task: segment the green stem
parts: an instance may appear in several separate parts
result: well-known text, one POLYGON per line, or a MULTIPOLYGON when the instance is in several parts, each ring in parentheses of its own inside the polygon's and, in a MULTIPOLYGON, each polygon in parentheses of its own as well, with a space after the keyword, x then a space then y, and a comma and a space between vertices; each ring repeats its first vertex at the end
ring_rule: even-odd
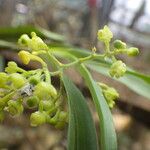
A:
POLYGON ((60 67, 64 68, 62 69, 70 67, 78 63, 79 63, 79 59, 77 60, 67 64, 62 64, 62 66, 60 67))
POLYGON ((36 74, 40 72, 41 74, 41 69, 36 69, 38 70, 32 70, 24 72, 23 74, 25 77, 29 77, 28 76, 36 74))
MULTIPOLYGON (((62 64, 60 65, 59 63, 59 67, 58 70, 53 72, 49 72, 51 76, 53 76, 60 75, 64 69, 66 69, 72 66, 77 64, 82 63, 84 62, 92 59, 103 58, 107 55, 105 54, 98 54, 92 53, 92 54, 86 57, 76 59, 72 62, 67 64, 62 64)), ((54 56, 53 57, 56 59, 54 56)), ((57 67, 56 63, 55 64, 57 67)))
POLYGON ((106 55, 102 55, 98 54, 100 55, 93 53, 92 54, 86 57, 80 58, 70 63, 66 64, 62 64, 61 68, 62 67, 64 69, 65 69, 74 65, 79 64, 77 63, 82 63, 89 60, 99 58, 104 58, 105 56, 106 55))
POLYGON ((47 67, 45 67, 43 68, 45 76, 46 79, 45 79, 47 83, 51 83, 51 80, 49 71, 47 67))
POLYGON ((125 53, 128 51, 125 49, 115 49, 109 53, 111 54, 109 55, 115 55, 125 53))
POLYGON ((116 62, 117 60, 113 54, 111 57, 113 62, 116 62))
POLYGON ((43 59, 35 55, 32 55, 29 57, 33 60, 40 62, 43 67, 47 67, 47 65, 43 60, 43 59))
POLYGON ((108 52, 109 54, 110 50, 109 42, 105 42, 105 48, 107 54, 108 52))
POLYGON ((61 68, 59 67, 63 64, 60 62, 59 62, 49 51, 47 52, 50 60, 51 61, 54 63, 56 69, 57 68, 61 68))
POLYGON ((0 110, 4 109, 4 108, 9 100, 10 100, 15 93, 17 91, 13 91, 11 92, 2 98, 0 100, 0 107, 1 105, 0 110))
POLYGON ((51 76, 61 75, 60 74, 62 73, 63 69, 61 68, 58 70, 53 72, 49 72, 51 76))
POLYGON ((79 59, 80 64, 81 63, 92 59, 97 55, 94 53, 93 53, 92 54, 86 57, 82 58, 79 59))
POLYGON ((38 108, 39 112, 43 112, 43 106, 41 102, 42 100, 39 102, 39 107, 38 108))
POLYGON ((115 50, 114 51, 115 56, 117 54, 123 53, 127 53, 127 49, 120 49, 118 50, 119 49, 115 50))
MULTIPOLYGON (((63 83, 62 80, 60 80, 60 88, 57 96, 56 99, 54 99, 54 102, 56 102, 57 100, 59 100, 62 95, 63 92, 63 83)), ((61 78, 60 78, 61 79, 61 78)))

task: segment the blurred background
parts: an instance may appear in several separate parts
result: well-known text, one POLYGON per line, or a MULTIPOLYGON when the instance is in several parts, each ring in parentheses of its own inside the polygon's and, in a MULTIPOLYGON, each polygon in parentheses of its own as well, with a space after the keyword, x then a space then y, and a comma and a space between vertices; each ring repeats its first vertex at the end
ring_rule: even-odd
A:
MULTIPOLYGON (((81 48, 90 49, 94 46, 96 46, 100 52, 103 47, 104 46, 97 42, 97 31, 105 25, 107 24, 111 29, 114 35, 114 38, 120 39, 129 45, 138 47, 140 50, 140 56, 133 58, 129 58, 120 56, 123 61, 129 66, 140 72, 150 74, 150 0, 0 0, 0 40, 7 39, 12 30, 7 30, 7 27, 13 27, 18 30, 16 32, 16 36, 10 40, 16 42, 19 35, 17 32, 26 33, 21 26, 26 26, 41 27, 50 31, 55 34, 56 33, 63 35, 68 43, 81 48)), ((116 106, 112 111, 118 138, 118 150, 150 150, 150 101, 147 99, 130 90, 125 86, 107 77, 93 73, 94 78, 98 80, 100 79, 111 86, 116 87, 120 94, 120 98, 116 106)), ((6 119, 0 126, 0 149, 5 150, 66 150, 66 145, 67 141, 66 138, 67 128, 62 131, 58 131, 49 125, 45 125, 35 128, 30 127, 29 122, 29 110, 25 110, 25 112, 21 117, 13 118, 8 115, 6 119)), ((4 51, 0 51, 0 61, 3 66, 10 60, 14 60, 20 63, 15 53, 8 49, 4 51)), ((98 119, 94 107, 90 99, 89 94, 85 92, 92 112, 97 125, 98 119)), ((80 86, 83 82, 81 77, 77 76, 73 79, 81 88, 83 91, 85 87, 80 86)), ((71 75, 75 73, 74 70, 70 70, 67 74, 71 75)), ((35 68, 34 63, 28 69, 35 68)))

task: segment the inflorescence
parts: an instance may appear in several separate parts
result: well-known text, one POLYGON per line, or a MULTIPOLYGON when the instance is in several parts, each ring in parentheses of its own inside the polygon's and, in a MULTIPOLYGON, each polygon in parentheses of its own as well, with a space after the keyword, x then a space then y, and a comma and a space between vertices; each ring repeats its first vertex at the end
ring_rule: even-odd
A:
MULTIPOLYGON (((109 58, 112 62, 109 72, 111 77, 119 78, 123 76, 127 70, 125 64, 121 60, 117 60, 116 55, 121 54, 126 54, 129 56, 134 56, 139 53, 138 49, 134 47, 127 48, 126 44, 120 40, 116 40, 110 45, 113 35, 106 25, 103 29, 98 31, 98 40, 104 43, 105 47, 104 54, 96 54, 96 48, 94 47, 90 55, 86 57, 78 59, 68 64, 63 64, 57 60, 57 59, 51 52, 48 46, 44 43, 42 39, 33 32, 31 34, 31 38, 26 34, 24 34, 19 38, 18 43, 23 50, 19 51, 18 55, 21 60, 23 64, 27 65, 31 61, 33 60, 41 63, 42 67, 43 68, 32 70, 27 71, 21 68, 14 62, 10 61, 5 69, 5 72, 0 72, 0 120, 2 121, 4 118, 5 112, 9 112, 13 116, 20 115, 23 111, 25 106, 36 111, 31 113, 30 120, 32 126, 37 126, 45 123, 49 123, 53 125, 57 128, 63 128, 68 121, 68 112, 63 104, 66 99, 65 92, 63 85, 60 78, 60 87, 58 91, 51 83, 51 75, 61 75, 62 70, 78 63, 82 63, 99 57, 104 59, 109 58), (50 60, 56 67, 56 72, 50 72, 45 61, 39 54, 46 54, 49 56, 50 60)), ((114 106, 116 100, 119 96, 118 92, 113 88, 103 83, 98 83, 102 90, 102 92, 110 108, 114 106)))

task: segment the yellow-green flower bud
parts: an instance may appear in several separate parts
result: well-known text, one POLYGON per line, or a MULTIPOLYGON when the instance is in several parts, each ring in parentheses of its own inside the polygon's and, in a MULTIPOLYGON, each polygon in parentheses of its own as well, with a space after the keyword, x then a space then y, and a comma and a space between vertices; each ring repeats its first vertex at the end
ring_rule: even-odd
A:
POLYGON ((8 67, 5 68, 5 71, 8 73, 16 73, 17 71, 18 66, 17 65, 15 62, 11 61, 8 63, 8 67))
POLYGON ((98 31, 97 35, 98 39, 99 40, 105 43, 109 43, 111 40, 113 36, 112 32, 110 30, 107 26, 104 26, 104 28, 98 31))
POLYGON ((56 125, 56 123, 57 123, 60 111, 57 111, 55 115, 53 115, 55 116, 51 118, 50 116, 47 120, 48 124, 49 123, 52 125, 56 125))
POLYGON ((53 103, 51 100, 44 100, 40 102, 43 107, 44 112, 45 111, 49 111, 55 107, 54 101, 53 103))
POLYGON ((65 126, 68 119, 68 115, 67 112, 61 111, 59 114, 58 120, 55 126, 55 128, 60 129, 64 128, 64 126, 65 126))
POLYGON ((114 48, 119 49, 125 49, 126 47, 126 43, 125 43, 120 40, 115 40, 113 43, 114 48))
POLYGON ((48 47, 47 46, 40 37, 37 36, 35 32, 32 32, 31 34, 32 38, 29 44, 29 46, 32 50, 33 51, 46 50, 48 50, 48 47))
POLYGON ((132 47, 128 49, 127 52, 128 56, 135 56, 139 54, 139 52, 138 48, 134 47, 132 47))
POLYGON ((17 73, 13 73, 12 75, 11 73, 8 80, 11 81, 12 86, 17 89, 22 87, 24 84, 25 86, 26 80, 21 74, 17 73))
POLYGON ((0 99, 0 111, 4 109, 4 108, 7 104, 7 102, 11 99, 14 94, 14 92, 12 92, 10 93, 5 96, 1 98, 0 99))
POLYGON ((18 55, 22 62, 26 65, 29 63, 31 58, 30 57, 31 54, 28 52, 23 50, 19 52, 18 55))
POLYGON ((103 90, 103 93, 106 100, 110 108, 112 108, 114 106, 115 102, 114 102, 119 96, 118 92, 113 88, 110 88, 110 86, 107 90, 103 90))
POLYGON ((5 115, 3 111, 0 111, 0 121, 1 123, 4 119, 5 115))
POLYGON ((30 122, 31 126, 34 126, 35 127, 43 124, 46 123, 47 115, 45 112, 35 111, 37 112, 32 113, 30 117, 30 122))
POLYGON ((39 99, 49 99, 51 97, 55 98, 57 96, 57 92, 55 88, 50 84, 45 82, 42 82, 38 83, 35 87, 34 95, 35 95, 39 97, 39 99))
POLYGON ((21 103, 22 102, 11 100, 9 101, 8 102, 8 109, 9 113, 13 116, 16 115, 20 115, 23 111, 23 107, 21 103))
POLYGON ((103 83, 98 83, 102 90, 102 92, 110 108, 112 108, 114 106, 115 102, 114 102, 119 96, 118 92, 114 89, 115 88, 110 87, 107 85, 103 83))
POLYGON ((34 75, 29 78, 29 82, 34 85, 37 85, 40 81, 40 76, 38 75, 34 75))
POLYGON ((31 61, 29 60, 34 60, 40 62, 43 66, 47 66, 47 64, 38 56, 32 54, 26 51, 23 50, 19 52, 18 55, 23 63, 26 65, 31 61))
POLYGON ((115 62, 114 62, 111 67, 109 72, 112 77, 116 77, 117 78, 121 77, 125 74, 126 70, 126 65, 120 60, 115 62))
POLYGON ((6 86, 7 81, 8 79, 8 75, 6 73, 0 72, 0 88, 5 88, 6 86))
POLYGON ((24 34, 19 38, 18 43, 19 45, 24 46, 28 46, 29 41, 31 40, 27 34, 24 34))
POLYGON ((27 72, 25 70, 17 66, 17 65, 14 61, 10 61, 9 63, 8 61, 8 67, 5 68, 5 71, 10 74, 12 73, 21 72, 27 72))
POLYGON ((39 98, 36 96, 31 96, 33 97, 29 97, 26 102, 27 106, 30 108, 37 107, 39 102, 39 98))

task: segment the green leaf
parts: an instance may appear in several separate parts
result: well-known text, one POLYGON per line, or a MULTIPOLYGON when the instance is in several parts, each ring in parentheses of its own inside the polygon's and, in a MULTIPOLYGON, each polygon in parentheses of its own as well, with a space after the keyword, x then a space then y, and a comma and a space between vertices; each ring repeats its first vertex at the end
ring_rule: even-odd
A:
POLYGON ((49 45, 50 49, 55 53, 56 52, 62 52, 66 53, 66 52, 71 54, 72 55, 73 55, 78 58, 83 57, 85 57, 91 54, 91 51, 84 49, 79 48, 68 45, 63 45, 63 47, 61 43, 61 45, 59 44, 53 46, 51 45, 49 45))
POLYGON ((46 38, 52 40, 61 42, 65 41, 65 40, 64 36, 58 34, 47 30, 40 27, 26 26, 18 26, 16 27, 1 27, 0 30, 0 39, 6 40, 10 40, 17 41, 19 37, 23 34, 30 34, 32 32, 36 32, 38 36, 40 36, 42 38, 46 38))
POLYGON ((83 64, 81 65, 79 65, 79 70, 84 79, 87 84, 93 98, 93 100, 95 104, 96 109, 98 113, 100 122, 100 146, 101 150, 117 150, 117 144, 116 135, 113 122, 112 116, 106 101, 103 96, 102 93, 101 89, 98 85, 93 79, 91 75, 83 64))
POLYGON ((57 41, 64 42, 66 40, 65 37, 59 34, 52 32, 40 27, 37 27, 38 32, 39 32, 44 36, 49 39, 51 39, 57 41))
POLYGON ((8 42, 3 40, 0 40, 0 48, 6 49, 10 48, 14 50, 17 50, 18 49, 17 45, 12 42, 8 42))
POLYGON ((68 150, 98 150, 98 146, 97 141, 96 132, 92 117, 90 111, 84 98, 80 91, 77 88, 70 79, 67 78, 69 77, 63 76, 62 79, 64 83, 65 88, 67 93, 69 108, 69 122, 68 141, 68 150))
MULTIPOLYGON (((145 96, 145 97, 150 99, 150 76, 145 75, 132 70, 128 68, 128 69, 124 76, 118 79, 115 80, 118 81, 124 84, 132 90, 139 94, 143 96, 145 96)), ((86 63, 86 64, 89 68, 102 74, 106 76, 110 77, 108 73, 109 69, 109 67, 110 65, 106 63, 102 63, 90 61, 91 62, 86 63)))

